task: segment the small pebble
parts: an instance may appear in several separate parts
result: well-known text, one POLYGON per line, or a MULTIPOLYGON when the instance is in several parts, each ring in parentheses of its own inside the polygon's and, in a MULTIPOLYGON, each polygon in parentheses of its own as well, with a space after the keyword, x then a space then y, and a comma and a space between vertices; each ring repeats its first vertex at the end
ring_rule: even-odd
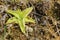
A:
POLYGON ((33 32, 33 28, 26 26, 26 31, 31 32, 33 32))

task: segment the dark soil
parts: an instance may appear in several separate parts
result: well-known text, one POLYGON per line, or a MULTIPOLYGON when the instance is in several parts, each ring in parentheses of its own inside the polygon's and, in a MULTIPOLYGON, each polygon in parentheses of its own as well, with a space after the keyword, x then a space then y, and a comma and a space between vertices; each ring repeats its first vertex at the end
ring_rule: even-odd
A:
POLYGON ((51 0, 44 0, 46 1, 42 0, 41 1, 39 0, 29 0, 28 2, 25 0, 20 0, 22 1, 17 0, 13 1, 9 0, 0 0, 0 40, 60 40, 60 2, 59 4, 60 1, 58 0, 59 1, 51 0), (14 10, 19 9, 23 10, 29 7, 31 7, 32 6, 34 7, 33 11, 28 15, 31 17, 33 18, 33 20, 34 18, 36 23, 26 23, 26 34, 23 34, 20 29, 18 24, 12 23, 8 25, 6 25, 7 20, 13 16, 14 15, 7 14, 6 10, 9 9, 14 10))

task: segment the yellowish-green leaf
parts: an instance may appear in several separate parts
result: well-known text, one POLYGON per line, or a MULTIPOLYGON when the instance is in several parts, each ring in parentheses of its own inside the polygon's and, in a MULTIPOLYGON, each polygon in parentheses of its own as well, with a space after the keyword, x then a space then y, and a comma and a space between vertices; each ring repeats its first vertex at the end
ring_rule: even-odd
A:
POLYGON ((18 20, 20 28, 23 33, 25 33, 26 29, 25 31, 25 21, 23 20, 18 20))
POLYGON ((28 18, 25 18, 25 22, 28 22, 35 23, 35 20, 30 17, 26 17, 28 18))
POLYGON ((18 18, 20 18, 18 13, 15 11, 11 10, 7 10, 8 13, 13 15, 18 18))
POLYGON ((6 23, 7 24, 15 22, 13 23, 19 23, 15 20, 18 20, 14 17, 13 17, 9 19, 8 20, 6 23))
POLYGON ((20 15, 21 15, 22 11, 19 9, 17 9, 16 12, 17 13, 20 15))
POLYGON ((18 13, 20 18, 22 18, 22 12, 19 8, 18 10, 17 8, 16 13, 18 13))
POLYGON ((24 18, 28 16, 31 11, 32 11, 33 7, 28 7, 30 8, 26 8, 26 9, 22 11, 22 17, 24 18))

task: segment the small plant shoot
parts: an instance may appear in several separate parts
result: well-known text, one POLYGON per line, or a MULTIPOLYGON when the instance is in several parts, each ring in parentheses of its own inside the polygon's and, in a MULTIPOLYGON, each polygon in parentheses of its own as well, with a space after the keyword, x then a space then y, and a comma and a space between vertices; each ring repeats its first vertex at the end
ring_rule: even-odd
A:
POLYGON ((14 17, 8 19, 6 23, 6 24, 13 23, 13 22, 18 24, 19 25, 22 32, 25 33, 26 29, 25 31, 25 24, 26 22, 30 22, 35 23, 35 20, 29 17, 28 18, 29 13, 33 10, 33 7, 28 7, 30 8, 26 8, 26 9, 22 11, 20 9, 13 11, 15 10, 9 10, 5 11, 9 14, 12 14, 14 17))

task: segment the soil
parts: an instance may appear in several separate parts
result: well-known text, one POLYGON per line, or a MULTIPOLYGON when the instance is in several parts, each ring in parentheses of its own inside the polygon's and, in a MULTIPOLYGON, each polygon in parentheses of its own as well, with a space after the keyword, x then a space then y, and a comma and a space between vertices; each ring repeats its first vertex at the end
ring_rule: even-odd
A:
POLYGON ((59 4, 60 1, 58 0, 59 1, 53 0, 31 0, 25 1, 27 0, 20 0, 22 1, 18 0, 13 0, 15 1, 9 0, 0 0, 0 40, 60 40, 60 2, 59 4), (33 10, 28 16, 32 17, 35 21, 37 23, 26 23, 26 34, 23 34, 20 29, 18 24, 13 23, 6 25, 7 20, 13 16, 14 15, 7 14, 6 10, 8 9, 15 10, 19 9, 23 10, 29 7, 30 7, 33 6, 34 7, 33 10))

